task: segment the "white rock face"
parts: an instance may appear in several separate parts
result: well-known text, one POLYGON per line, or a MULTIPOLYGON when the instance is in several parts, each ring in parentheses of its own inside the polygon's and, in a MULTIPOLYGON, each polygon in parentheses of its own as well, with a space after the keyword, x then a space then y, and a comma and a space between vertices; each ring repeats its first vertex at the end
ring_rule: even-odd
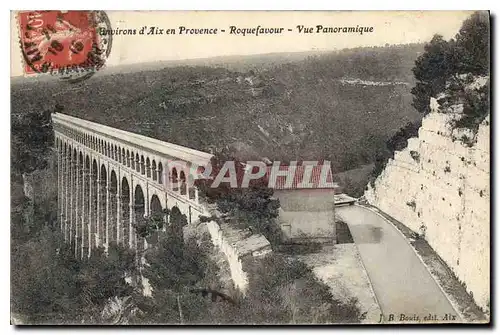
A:
POLYGON ((440 113, 435 101, 431 101, 432 112, 423 119, 418 138, 413 138, 408 141, 408 147, 402 151, 395 153, 394 159, 389 160, 386 168, 376 180, 373 189, 370 185, 365 193, 367 201, 393 217, 418 233, 425 231, 426 240, 466 285, 468 293, 472 292, 476 304, 489 311, 490 287, 490 187, 490 147, 490 119, 489 115, 480 126, 475 143, 471 148, 458 140, 464 136, 472 136, 465 130, 451 130, 450 121, 459 115, 455 112, 462 106, 453 106, 454 112, 445 114, 440 113))

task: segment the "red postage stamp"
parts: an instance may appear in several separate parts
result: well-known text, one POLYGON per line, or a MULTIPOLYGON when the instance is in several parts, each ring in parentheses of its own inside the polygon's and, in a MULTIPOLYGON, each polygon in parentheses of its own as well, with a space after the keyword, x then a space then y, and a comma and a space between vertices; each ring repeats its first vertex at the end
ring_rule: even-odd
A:
POLYGON ((104 12, 98 11, 24 11, 18 13, 18 19, 21 49, 24 60, 24 74, 48 73, 66 79, 75 80, 89 77, 103 66, 111 48, 111 35, 100 36, 99 29, 109 29, 109 20, 104 12))

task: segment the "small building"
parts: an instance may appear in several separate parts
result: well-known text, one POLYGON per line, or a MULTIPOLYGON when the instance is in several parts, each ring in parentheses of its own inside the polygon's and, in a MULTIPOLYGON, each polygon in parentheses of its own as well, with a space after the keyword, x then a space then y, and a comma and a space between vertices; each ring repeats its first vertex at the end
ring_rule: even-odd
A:
MULTIPOLYGON (((339 192, 339 185, 333 182, 333 178, 330 168, 326 178, 327 184, 321 182, 325 178, 322 174, 322 165, 313 165, 310 181, 304 180, 306 165, 298 165, 294 173, 288 166, 281 166, 280 170, 289 172, 289 174, 282 176, 282 171, 276 179, 276 182, 273 187, 274 191, 274 197, 280 200, 280 210, 279 221, 286 242, 291 243, 318 242, 328 244, 334 244, 336 240, 335 207, 334 195, 339 192), (303 182, 313 184, 306 188, 302 187, 303 182), (291 178, 293 182, 286 182, 291 178)), ((266 178, 270 178, 272 173, 272 167, 268 167, 266 178)))

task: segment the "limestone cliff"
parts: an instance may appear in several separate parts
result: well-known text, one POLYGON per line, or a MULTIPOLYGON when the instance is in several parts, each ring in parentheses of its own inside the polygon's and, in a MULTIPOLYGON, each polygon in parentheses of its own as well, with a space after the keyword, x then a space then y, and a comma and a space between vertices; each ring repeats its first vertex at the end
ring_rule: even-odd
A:
POLYGON ((366 200, 404 224, 419 234, 425 234, 425 238, 465 285, 478 305, 489 311, 490 291, 490 186, 490 118, 488 114, 476 133, 466 129, 453 129, 452 121, 461 117, 462 104, 441 108, 435 99, 431 99, 431 113, 424 117, 417 138, 408 139, 408 147, 401 151, 395 152, 394 159, 390 159, 385 169, 376 180, 373 187, 369 186, 365 193, 366 200))

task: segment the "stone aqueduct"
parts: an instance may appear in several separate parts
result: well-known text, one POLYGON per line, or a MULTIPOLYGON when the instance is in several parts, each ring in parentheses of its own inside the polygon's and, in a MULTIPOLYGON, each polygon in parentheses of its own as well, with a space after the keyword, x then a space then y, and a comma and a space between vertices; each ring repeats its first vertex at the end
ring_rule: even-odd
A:
POLYGON ((187 217, 189 224, 205 212, 198 198, 198 190, 194 187, 189 187, 186 181, 189 176, 191 166, 205 166, 213 155, 188 148, 59 113, 52 115, 58 171, 58 212, 60 219, 60 227, 66 240, 73 248, 77 257, 90 256, 92 249, 98 247, 106 248, 113 242, 136 249, 147 247, 147 242, 136 234, 134 224, 138 218, 153 215, 162 215, 168 223, 168 216, 163 214, 162 209, 166 208, 171 209, 175 206, 187 217))

